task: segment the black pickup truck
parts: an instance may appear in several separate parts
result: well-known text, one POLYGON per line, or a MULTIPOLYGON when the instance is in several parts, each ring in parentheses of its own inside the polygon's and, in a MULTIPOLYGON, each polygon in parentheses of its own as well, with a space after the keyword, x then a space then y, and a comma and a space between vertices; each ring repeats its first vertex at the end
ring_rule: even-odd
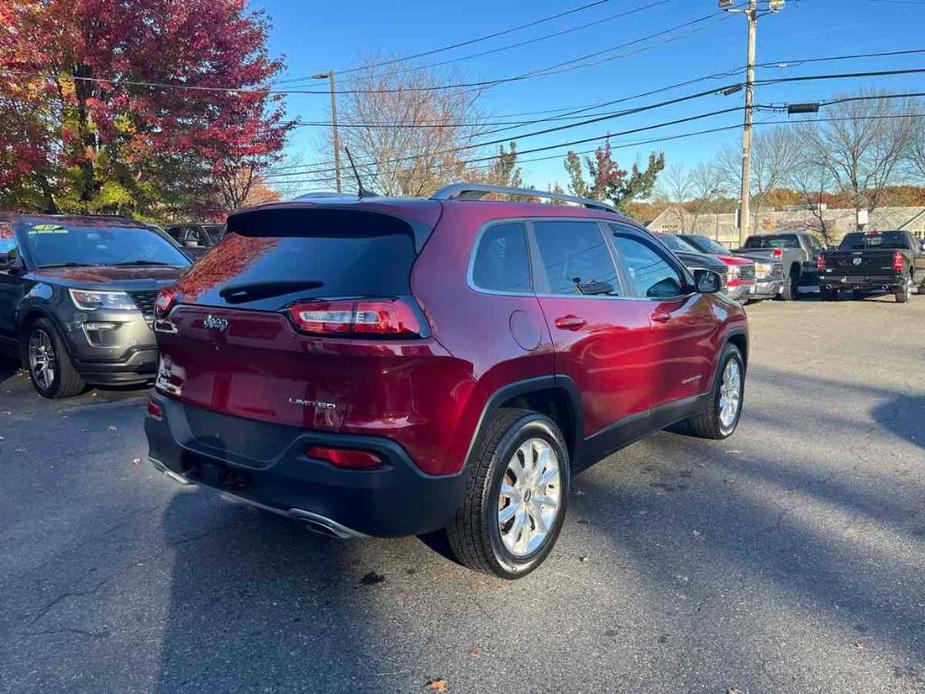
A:
POLYGON ((893 293, 898 303, 906 303, 914 290, 925 292, 925 255, 917 239, 908 230, 886 231, 854 232, 845 235, 837 249, 823 252, 818 259, 819 283, 821 298, 828 301, 837 300, 839 290, 851 290, 856 298, 862 298, 872 293, 883 291, 893 293))

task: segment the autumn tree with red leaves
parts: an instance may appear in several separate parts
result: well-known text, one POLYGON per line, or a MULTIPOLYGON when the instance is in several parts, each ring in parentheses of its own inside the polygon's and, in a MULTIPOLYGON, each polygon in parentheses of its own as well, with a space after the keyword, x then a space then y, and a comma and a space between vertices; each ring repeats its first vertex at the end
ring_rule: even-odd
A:
POLYGON ((264 14, 246 11, 244 0, 6 0, 0 8, 0 151, 0 206, 42 211, 121 213, 160 218, 186 214, 215 215, 244 202, 250 192, 249 186, 279 157, 288 129, 279 97, 268 93, 265 86, 283 67, 281 60, 270 58, 266 46, 268 22, 264 14))
POLYGON ((564 164, 569 177, 569 192, 577 196, 609 201, 624 212, 629 212, 634 202, 651 194, 658 175, 665 167, 664 153, 650 153, 646 167, 643 171, 637 164, 633 164, 630 171, 623 169, 614 158, 609 139, 604 144, 596 149, 593 157, 585 157, 583 167, 581 158, 573 151, 568 151, 564 164), (590 182, 586 181, 583 168, 587 169, 590 182))

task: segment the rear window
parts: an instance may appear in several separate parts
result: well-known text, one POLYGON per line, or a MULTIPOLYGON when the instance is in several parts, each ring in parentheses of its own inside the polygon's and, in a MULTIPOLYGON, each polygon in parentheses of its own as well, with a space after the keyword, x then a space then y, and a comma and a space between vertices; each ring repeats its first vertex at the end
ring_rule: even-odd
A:
POLYGON ((661 242, 668 248, 673 251, 680 252, 699 252, 697 248, 696 248, 686 241, 672 234, 659 234, 658 237, 661 242))
POLYGON ((752 236, 747 239, 744 248, 749 249, 773 249, 800 248, 799 240, 795 235, 777 236, 765 235, 767 236, 752 236))
POLYGON ((473 263, 472 280, 476 287, 487 290, 517 293, 531 292, 531 286, 528 256, 523 223, 510 222, 493 225, 482 234, 473 263))
POLYGON ((209 305, 246 304, 251 308, 275 310, 301 298, 388 297, 409 294, 411 269, 417 255, 413 230, 407 222, 392 216, 362 211, 312 209, 267 211, 249 215, 240 225, 229 219, 228 233, 184 278, 180 286, 186 299, 209 305))
POLYGON ((729 250, 724 246, 716 241, 706 236, 700 235, 692 235, 684 239, 704 253, 721 255, 728 254, 729 250))
POLYGON ((846 250, 860 250, 865 248, 904 249, 910 249, 908 240, 905 233, 900 231, 887 231, 889 232, 871 233, 850 233, 845 235, 841 242, 839 249, 846 250))

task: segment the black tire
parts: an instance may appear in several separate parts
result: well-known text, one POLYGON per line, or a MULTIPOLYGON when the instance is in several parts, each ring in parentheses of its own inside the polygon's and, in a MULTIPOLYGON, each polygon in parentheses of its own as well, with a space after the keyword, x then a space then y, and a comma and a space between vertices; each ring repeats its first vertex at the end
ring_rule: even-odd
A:
POLYGON ((836 301, 838 298, 838 292, 836 289, 832 289, 820 288, 820 296, 823 301, 836 301))
POLYGON ((895 291, 895 299, 897 303, 907 303, 911 297, 911 291, 912 281, 911 276, 904 277, 902 286, 895 291))
POLYGON ((797 299, 799 294, 800 272, 791 270, 790 274, 785 282, 781 292, 781 298, 785 301, 792 301, 797 299))
POLYGON ((713 392, 709 405, 703 412, 688 419, 689 432, 697 437, 711 439, 725 439, 734 432, 740 419, 744 401, 745 372, 744 363, 741 353, 738 348, 730 344, 724 349, 714 381, 713 392), (720 404, 723 376, 727 365, 730 360, 734 360, 738 363, 740 378, 738 408, 732 421, 728 426, 723 424, 720 418, 720 404))
MULTIPOLYGON (((506 408, 501 410, 477 449, 465 491, 462 505, 446 529, 447 540, 458 561, 466 567, 507 579, 515 579, 525 576, 541 564, 552 550, 562 526, 566 511, 570 484, 570 464, 567 447, 558 426, 548 417, 529 410, 506 408), (558 457, 559 477, 558 491, 559 501, 557 513, 540 545, 528 554, 518 556, 509 551, 502 539, 502 524, 499 518, 499 506, 501 502, 501 485, 507 473, 508 464, 523 443, 532 438, 543 439, 558 457)), ((533 521, 528 518, 526 522, 534 529, 533 521)))
POLYGON ((23 363, 29 374, 34 388, 43 397, 53 399, 70 397, 78 394, 84 390, 86 384, 74 367, 64 343, 54 325, 48 319, 42 318, 31 324, 27 332, 23 346, 23 363), (51 362, 54 366, 52 376, 46 380, 37 374, 39 368, 30 354, 30 345, 34 339, 41 339, 41 335, 46 336, 52 348, 51 362))

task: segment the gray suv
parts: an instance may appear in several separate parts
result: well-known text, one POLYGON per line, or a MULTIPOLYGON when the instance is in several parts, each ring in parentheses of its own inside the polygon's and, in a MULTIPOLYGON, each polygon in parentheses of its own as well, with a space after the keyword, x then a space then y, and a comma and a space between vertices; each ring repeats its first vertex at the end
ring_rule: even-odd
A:
POLYGON ((160 289, 174 284, 192 262, 168 236, 128 218, 112 217, 0 214, 0 352, 21 358, 39 395, 50 398, 67 397, 81 392, 86 384, 101 385, 140 384, 153 380, 157 366, 157 348, 152 328, 155 300, 160 289))

